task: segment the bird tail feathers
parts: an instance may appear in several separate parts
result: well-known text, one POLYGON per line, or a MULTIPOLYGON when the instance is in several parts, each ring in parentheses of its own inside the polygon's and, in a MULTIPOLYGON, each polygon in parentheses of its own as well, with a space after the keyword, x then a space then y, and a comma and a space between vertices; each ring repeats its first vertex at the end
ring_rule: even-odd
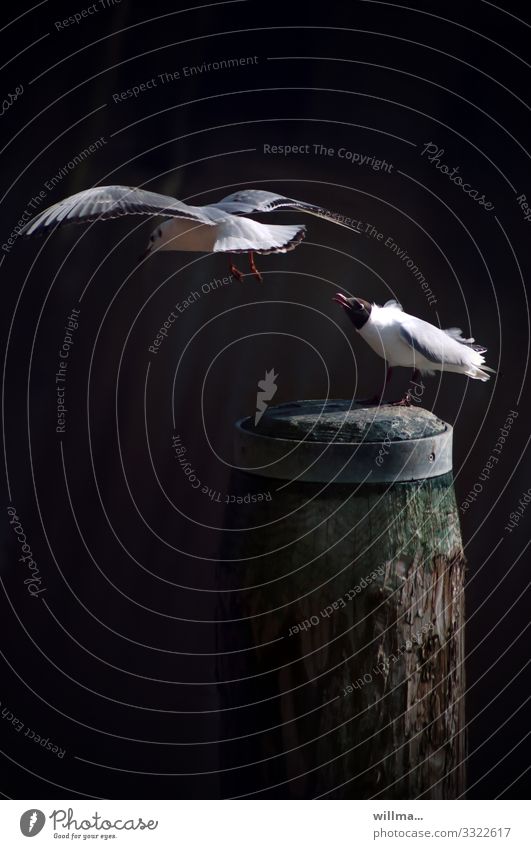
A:
POLYGON ((253 251, 259 254, 284 253, 293 249, 304 239, 306 229, 304 225, 269 225, 246 218, 231 216, 217 225, 217 237, 213 247, 213 252, 221 252, 236 253, 253 251))
POLYGON ((272 237, 271 242, 271 246, 264 249, 259 248, 256 252, 260 254, 281 253, 285 253, 296 248, 305 237, 306 229, 305 225, 283 226, 285 225, 267 225, 272 237))
POLYGON ((464 373, 468 376, 474 379, 478 379, 484 382, 490 379, 490 375, 486 372, 496 373, 494 369, 484 365, 480 368, 475 366, 472 366, 464 373))

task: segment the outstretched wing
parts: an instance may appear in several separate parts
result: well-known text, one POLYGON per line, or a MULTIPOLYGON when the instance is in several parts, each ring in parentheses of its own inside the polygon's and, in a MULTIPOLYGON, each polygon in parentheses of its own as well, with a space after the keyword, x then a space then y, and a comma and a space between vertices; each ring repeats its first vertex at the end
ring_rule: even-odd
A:
POLYGON ((254 213, 265 213, 283 210, 295 210, 311 214, 344 227, 354 232, 359 233, 358 229, 347 222, 351 219, 338 213, 330 211, 324 208, 263 190, 248 189, 236 192, 224 198, 213 206, 236 215, 248 215, 254 213))
POLYGON ((213 224, 199 207, 190 207, 178 200, 171 197, 137 188, 124 186, 103 186, 84 190, 59 202, 40 213, 23 227, 19 233, 26 236, 43 233, 58 225, 89 222, 101 219, 109 219, 131 214, 150 215, 160 215, 168 217, 186 218, 206 224, 213 224))

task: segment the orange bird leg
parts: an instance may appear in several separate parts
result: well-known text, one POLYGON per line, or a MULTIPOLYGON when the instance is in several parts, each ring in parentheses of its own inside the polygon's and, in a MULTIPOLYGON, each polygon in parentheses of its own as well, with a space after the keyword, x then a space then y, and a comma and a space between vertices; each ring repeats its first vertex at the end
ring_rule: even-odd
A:
POLYGON ((263 282, 263 279, 255 264, 253 251, 250 251, 249 254, 250 269, 252 273, 256 278, 259 282, 263 282))
MULTIPOLYGON (((398 401, 393 403, 394 406, 411 406, 413 401, 414 395, 413 389, 411 384, 416 385, 423 385, 418 383, 420 379, 420 372, 418 369, 414 369, 412 375, 409 387, 404 397, 398 401)), ((420 397, 415 394, 416 403, 420 403, 420 397)))
POLYGON ((243 273, 234 265, 231 254, 229 254, 229 263, 230 261, 229 270, 230 274, 236 278, 239 283, 243 281, 244 277, 243 273))

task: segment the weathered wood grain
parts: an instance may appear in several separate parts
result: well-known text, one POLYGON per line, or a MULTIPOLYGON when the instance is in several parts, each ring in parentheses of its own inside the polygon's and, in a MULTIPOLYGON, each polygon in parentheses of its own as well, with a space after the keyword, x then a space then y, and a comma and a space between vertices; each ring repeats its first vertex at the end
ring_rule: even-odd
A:
MULTIPOLYGON (((242 736, 243 740, 223 744, 221 783, 227 796, 248 792, 271 797, 311 798, 326 793, 331 798, 455 798, 464 791, 464 560, 451 474, 408 483, 368 485, 329 485, 294 483, 277 490, 275 482, 239 472, 234 474, 233 491, 242 494, 270 489, 272 501, 235 505, 227 515, 227 528, 260 528, 227 532, 221 558, 234 561, 220 564, 220 620, 237 620, 219 626, 219 651, 248 647, 247 651, 220 656, 218 670, 220 683, 222 737, 242 736)), ((424 410, 399 410, 396 439, 405 439, 445 425, 424 410)), ((314 422, 300 414, 296 423, 283 421, 282 433, 300 434, 314 422)), ((320 436, 337 432, 327 413, 320 425, 320 436)), ((358 417, 348 433, 342 426, 342 438, 360 436, 358 417)), ((370 436, 373 441, 378 428, 387 428, 385 407, 370 436)), ((271 416, 264 426, 276 432, 271 416)))

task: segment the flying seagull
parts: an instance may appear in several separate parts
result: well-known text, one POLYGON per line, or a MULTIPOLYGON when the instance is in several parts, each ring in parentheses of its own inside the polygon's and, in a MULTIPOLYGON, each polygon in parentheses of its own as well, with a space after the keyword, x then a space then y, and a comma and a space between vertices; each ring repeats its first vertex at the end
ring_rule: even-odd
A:
MULTIPOLYGON (((442 329, 414 316, 407 314, 396 300, 389 300, 382 307, 357 297, 347 297, 339 292, 333 299, 343 307, 358 332, 374 351, 387 361, 386 379, 382 392, 371 400, 375 403, 381 403, 394 366, 407 367, 413 370, 412 383, 418 383, 419 374, 432 374, 436 371, 447 371, 460 373, 472 378, 486 381, 494 370, 484 365, 486 348, 475 344, 473 338, 463 339, 461 328, 442 329)), ((409 406, 413 397, 409 388, 405 397, 394 404, 409 406)))
MULTIPOLYGON (((261 276, 256 267, 253 254, 285 253, 296 248, 305 236, 306 225, 268 225, 246 216, 256 213, 266 213, 287 210, 295 210, 314 215, 358 233, 356 228, 344 223, 343 216, 320 207, 266 191, 250 189, 236 192, 215 203, 204 206, 191 206, 170 196, 155 193, 138 188, 116 185, 90 188, 62 200, 36 216, 21 229, 21 235, 42 234, 59 225, 109 219, 132 214, 158 216, 166 218, 151 234, 147 249, 139 261, 156 250, 170 250, 200 252, 249 253, 251 272, 261 281, 261 276)), ((230 271, 239 281, 244 277, 231 260, 230 271)))

